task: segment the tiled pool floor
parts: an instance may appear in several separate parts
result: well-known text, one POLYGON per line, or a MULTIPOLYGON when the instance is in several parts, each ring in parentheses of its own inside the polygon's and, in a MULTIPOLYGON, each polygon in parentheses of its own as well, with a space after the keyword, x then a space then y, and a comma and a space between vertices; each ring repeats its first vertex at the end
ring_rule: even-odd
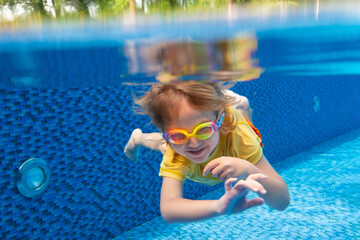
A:
MULTIPOLYGON (((327 142, 292 157, 274 166, 287 183, 291 197, 291 203, 285 212, 279 212, 264 205, 235 215, 225 216, 199 222, 184 224, 166 224, 162 218, 158 217, 135 228, 117 237, 116 239, 360 239, 360 129, 327 142)), ((225 191, 221 188, 202 197, 202 199, 215 199, 220 197, 225 191)), ((248 197, 255 197, 255 194, 248 197)))

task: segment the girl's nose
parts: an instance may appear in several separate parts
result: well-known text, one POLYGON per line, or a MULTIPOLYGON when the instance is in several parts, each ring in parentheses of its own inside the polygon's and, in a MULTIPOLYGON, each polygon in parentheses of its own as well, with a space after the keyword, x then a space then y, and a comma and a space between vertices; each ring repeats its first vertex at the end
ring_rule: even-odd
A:
POLYGON ((188 141, 188 146, 193 147, 195 147, 199 145, 200 144, 200 140, 198 140, 198 139, 194 137, 190 137, 188 141))

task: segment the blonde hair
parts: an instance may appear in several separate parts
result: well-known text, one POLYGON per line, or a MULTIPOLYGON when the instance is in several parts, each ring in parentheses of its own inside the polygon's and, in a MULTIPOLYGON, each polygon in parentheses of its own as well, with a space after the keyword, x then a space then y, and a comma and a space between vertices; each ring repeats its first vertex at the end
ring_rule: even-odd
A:
POLYGON ((139 98, 135 98, 135 103, 140 107, 135 107, 135 111, 140 114, 145 114, 149 116, 154 124, 161 132, 165 132, 165 126, 178 117, 179 110, 184 99, 195 109, 202 111, 213 111, 218 115, 223 109, 225 112, 225 117, 220 131, 224 136, 235 128, 234 117, 231 112, 226 109, 236 103, 236 98, 224 94, 225 87, 219 83, 215 82, 210 83, 190 81, 183 82, 167 83, 163 84, 159 83, 155 83, 146 94, 139 98))

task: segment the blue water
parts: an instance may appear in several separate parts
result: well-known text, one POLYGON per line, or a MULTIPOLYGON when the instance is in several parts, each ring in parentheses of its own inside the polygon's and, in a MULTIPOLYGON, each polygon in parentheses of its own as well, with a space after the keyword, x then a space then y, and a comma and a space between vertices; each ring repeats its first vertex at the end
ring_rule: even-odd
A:
MULTIPOLYGON (((221 18, 208 16, 208 18, 183 16, 180 20, 176 17, 170 21, 141 19, 134 25, 123 23, 117 19, 104 23, 89 22, 81 25, 44 25, 44 27, 2 32, 0 38, 0 239, 226 239, 359 239, 359 173, 359 130, 305 152, 308 148, 360 128, 360 44, 360 32, 359 3, 349 6, 343 0, 335 12, 323 12, 323 1, 321 1, 319 14, 312 3, 297 13, 285 12, 268 16, 243 17, 243 12, 237 12, 231 20, 223 13, 221 18), (138 162, 132 162, 122 153, 133 128, 141 128, 145 132, 156 131, 149 118, 133 114, 131 92, 145 91, 149 86, 123 84, 130 82, 141 84, 155 81, 157 71, 162 69, 161 62, 146 60, 142 46, 156 46, 173 39, 191 39, 208 47, 219 39, 230 39, 249 34, 256 41, 257 48, 250 57, 264 71, 258 80, 238 83, 232 90, 249 98, 254 112, 254 122, 263 135, 265 155, 288 183, 292 202, 285 212, 274 211, 265 206, 258 207, 237 215, 220 217, 212 220, 188 224, 168 225, 159 216, 159 199, 161 179, 158 175, 161 154, 144 150, 138 162), (32 157, 40 158, 47 162, 51 172, 50 183, 45 192, 36 198, 28 199, 20 194, 15 184, 17 171, 23 162, 32 157), (318 110, 314 112, 314 98, 319 100, 318 110)), ((184 197, 192 199, 201 197, 205 199, 219 198, 224 190, 188 181, 184 187, 184 197)))
MULTIPOLYGON (((235 215, 223 216, 212 219, 194 223, 172 225, 165 223, 161 217, 156 218, 133 229, 115 239, 360 239, 360 233, 360 133, 360 129, 322 144, 292 157, 274 166, 287 183, 291 197, 291 205, 283 212, 273 210, 264 205, 235 215)), ((223 188, 202 196, 201 199, 218 199, 223 193, 223 188)), ((250 199, 256 195, 250 195, 250 199)))

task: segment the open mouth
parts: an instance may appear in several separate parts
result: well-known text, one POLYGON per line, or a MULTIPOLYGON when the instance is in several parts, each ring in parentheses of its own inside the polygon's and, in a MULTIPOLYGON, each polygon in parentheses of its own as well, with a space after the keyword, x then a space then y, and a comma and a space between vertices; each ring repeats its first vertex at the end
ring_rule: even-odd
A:
POLYGON ((195 156, 199 156, 200 155, 205 151, 206 147, 205 147, 198 149, 194 150, 190 150, 187 152, 195 156))

